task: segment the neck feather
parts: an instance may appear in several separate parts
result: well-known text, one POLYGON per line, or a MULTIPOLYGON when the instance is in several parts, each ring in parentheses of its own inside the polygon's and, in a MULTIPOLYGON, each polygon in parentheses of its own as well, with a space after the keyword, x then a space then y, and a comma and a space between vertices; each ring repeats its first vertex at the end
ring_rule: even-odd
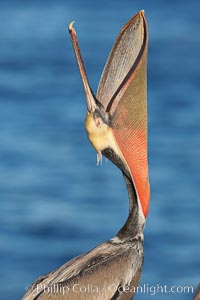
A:
POLYGON ((128 192, 129 200, 129 214, 127 219, 125 223, 121 229, 119 231, 117 235, 119 238, 124 240, 131 239, 138 236, 142 234, 145 221, 145 219, 141 210, 141 208, 138 202, 139 201, 137 198, 136 192, 133 183, 125 173, 123 173, 128 192))

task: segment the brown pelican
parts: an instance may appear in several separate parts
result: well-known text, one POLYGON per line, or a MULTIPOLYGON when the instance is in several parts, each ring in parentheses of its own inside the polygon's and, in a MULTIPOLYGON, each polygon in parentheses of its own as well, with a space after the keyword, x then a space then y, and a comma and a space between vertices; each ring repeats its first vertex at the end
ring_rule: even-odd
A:
POLYGON ((148 38, 147 23, 142 10, 130 19, 120 32, 116 40, 109 56, 100 80, 96 98, 89 85, 82 59, 75 29, 72 22, 69 26, 69 31, 82 79, 87 101, 87 113, 85 125, 89 140, 97 152, 99 162, 103 155, 112 161, 122 172, 127 186, 130 206, 128 218, 115 237, 99 245, 90 251, 71 260, 56 270, 37 279, 28 290, 23 299, 41 300, 46 299, 55 300, 59 299, 80 300, 105 300, 118 299, 122 300, 131 299, 135 295, 142 271, 143 259, 143 229, 148 212, 150 192, 149 188, 147 150, 147 116, 146 93, 146 71, 148 38))

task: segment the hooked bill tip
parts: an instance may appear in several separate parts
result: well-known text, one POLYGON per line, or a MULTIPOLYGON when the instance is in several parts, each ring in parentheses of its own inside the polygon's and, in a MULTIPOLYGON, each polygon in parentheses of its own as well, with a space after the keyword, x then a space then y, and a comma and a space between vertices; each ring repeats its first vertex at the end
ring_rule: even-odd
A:
POLYGON ((70 22, 70 24, 68 25, 68 29, 70 33, 73 29, 73 24, 76 22, 74 21, 70 22))

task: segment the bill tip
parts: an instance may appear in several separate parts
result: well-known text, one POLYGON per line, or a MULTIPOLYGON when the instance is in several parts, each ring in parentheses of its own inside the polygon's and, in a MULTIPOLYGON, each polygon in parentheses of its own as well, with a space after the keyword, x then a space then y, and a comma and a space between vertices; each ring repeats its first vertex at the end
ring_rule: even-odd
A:
POLYGON ((73 23, 74 25, 75 21, 71 21, 69 25, 68 24, 68 28, 69 32, 71 32, 73 28, 73 23))

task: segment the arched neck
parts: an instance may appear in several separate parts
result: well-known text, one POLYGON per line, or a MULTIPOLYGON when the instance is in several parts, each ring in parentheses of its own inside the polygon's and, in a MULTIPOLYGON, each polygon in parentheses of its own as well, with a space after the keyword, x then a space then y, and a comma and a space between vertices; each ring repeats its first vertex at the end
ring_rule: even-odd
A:
POLYGON ((102 151, 102 154, 110 160, 121 170, 124 177, 128 192, 129 200, 129 214, 127 219, 125 223, 121 229, 119 231, 116 236, 123 241, 127 241, 143 235, 143 230, 145 222, 145 218, 143 214, 142 209, 137 196, 133 181, 132 180, 130 176, 130 173, 126 166, 122 160, 115 152, 112 148, 108 147, 102 151))
POLYGON ((134 185, 133 183, 126 174, 122 172, 124 177, 128 192, 129 200, 129 214, 127 219, 125 223, 122 228, 121 228, 117 234, 117 238, 118 237, 122 240, 127 240, 136 238, 140 236, 142 236, 145 222, 145 219, 141 210, 141 208, 138 202, 138 201, 134 185))

